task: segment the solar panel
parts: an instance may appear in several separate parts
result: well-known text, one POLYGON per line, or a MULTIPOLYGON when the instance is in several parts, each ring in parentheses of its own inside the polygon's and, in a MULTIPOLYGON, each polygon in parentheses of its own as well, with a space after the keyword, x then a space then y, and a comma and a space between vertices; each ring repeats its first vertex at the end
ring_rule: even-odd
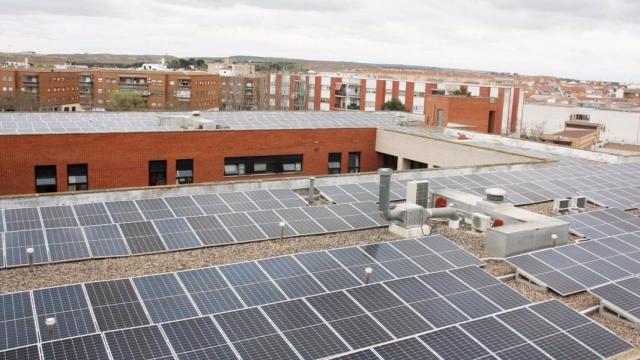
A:
POLYGON ((106 350, 102 337, 98 334, 90 335, 43 343, 42 348, 44 359, 66 359, 89 360, 108 360, 109 356, 106 350))
POLYGON ((6 231, 20 231, 27 230, 38 229, 42 228, 42 225, 39 212, 37 208, 21 208, 17 209, 5 209, 4 214, 6 227, 6 231))
POLYGON ((171 219, 154 220, 153 222, 155 226, 167 247, 168 250, 174 250, 194 248, 203 246, 185 219, 181 218, 177 218, 171 219))
POLYGON ((37 322, 43 341, 50 340, 56 340, 88 334, 92 333, 96 331, 90 309, 81 285, 66 286, 34 290, 33 295, 34 302, 37 315, 37 322), (56 320, 54 327, 53 339, 47 339, 48 332, 45 320, 51 317, 56 320))
POLYGON ((133 286, 129 279, 123 279, 90 283, 85 284, 86 291, 92 307, 98 327, 102 331, 120 329, 150 324, 140 301, 137 296, 133 286))
POLYGON ((0 295, 0 325, 0 351, 37 343, 37 339, 33 316, 32 307, 29 292, 19 292, 10 294, 0 295))
POLYGON ((205 215, 207 216, 189 217, 186 219, 194 230, 198 237, 204 245, 218 245, 236 242, 229 233, 214 215, 205 215))
POLYGON ((213 215, 214 214, 229 213, 233 211, 230 207, 226 205, 222 199, 216 194, 206 194, 202 195, 193 195, 193 198, 198 205, 202 208, 205 213, 213 215))
POLYGON ((431 330, 433 327, 410 307, 405 305, 372 312, 372 316, 393 335, 397 338, 412 335, 426 331, 431 330))
POLYGON ((457 327, 452 327, 440 330, 421 336, 420 339, 430 347, 434 351, 443 358, 450 359, 477 359, 486 355, 490 355, 488 351, 472 338, 457 327))
POLYGON ((134 278, 132 280, 147 310, 152 321, 156 323, 171 321, 197 316, 198 313, 185 293, 177 279, 173 274, 164 274, 134 278))
POLYGON ((40 358, 39 350, 37 345, 28 346, 9 350, 4 351, 0 351, 0 360, 39 360, 40 358))
POLYGON ((34 263, 36 264, 48 262, 48 258, 47 249, 45 243, 44 235, 42 230, 27 230, 25 231, 6 232, 4 236, 6 263, 6 267, 19 266, 28 265, 28 257, 26 251, 29 247, 34 249, 33 255, 34 263))
POLYGON ((180 359, 237 359, 227 342, 210 317, 201 317, 162 324, 162 328, 167 337, 170 344, 180 359))
POLYGON ((188 196, 180 196, 176 197, 165 197, 164 199, 175 215, 179 217, 195 216, 204 215, 203 211, 200 208, 196 203, 192 197, 188 196))
POLYGON ((238 309, 244 307, 242 302, 216 268, 201 269, 183 272, 179 272, 178 276, 201 313, 206 314, 211 314, 238 309))
POLYGON ((123 223, 119 225, 123 235, 132 254, 141 254, 167 251, 165 246, 155 229, 151 221, 141 221, 143 222, 123 223))
POLYGON ((114 222, 117 223, 134 222, 144 220, 142 215, 133 201, 117 201, 113 202, 106 202, 105 205, 109 212, 114 222))
POLYGON ((106 257, 125 256, 131 254, 117 225, 113 224, 106 224, 108 225, 91 226, 83 228, 86 239, 92 254, 94 258, 106 257))
POLYGON ((120 330, 105 333, 105 338, 114 360, 138 359, 142 358, 151 359, 173 359, 173 355, 158 326, 149 326, 120 330))
POLYGON ((42 207, 39 209, 41 214, 43 224, 45 228, 74 227, 78 226, 75 216, 71 206, 53 206, 49 207, 42 207))
POLYGON ((307 208, 301 208, 301 210, 305 212, 328 232, 343 231, 350 230, 354 229, 351 226, 328 209, 324 207, 309 207, 307 208))
MULTIPOLYGON (((416 338, 410 338, 408 339, 383 345, 374 347, 376 353, 380 355, 384 359, 411 360, 435 360, 439 358, 434 354, 416 338)), ((378 358, 372 357, 373 360, 378 358)))
POLYGON ((111 224, 112 222, 108 212, 104 204, 102 203, 91 203, 87 204, 83 204, 73 205, 73 208, 76 214, 78 220, 81 226, 91 226, 98 225, 111 224))
POLYGON ((146 220, 150 220, 171 218, 175 217, 174 213, 170 210, 166 202, 161 198, 154 198, 150 199, 135 200, 135 202, 139 208, 146 220))
POLYGON ((81 228, 55 228, 45 230, 50 259, 52 262, 73 260, 89 258, 90 256, 87 243, 81 228))

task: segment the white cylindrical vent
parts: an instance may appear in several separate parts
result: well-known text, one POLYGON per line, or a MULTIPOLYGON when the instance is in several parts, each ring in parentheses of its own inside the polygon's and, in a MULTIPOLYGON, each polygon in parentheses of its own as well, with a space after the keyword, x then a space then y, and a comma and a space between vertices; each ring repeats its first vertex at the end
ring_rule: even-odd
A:
POLYGON ((486 200, 493 202, 504 202, 506 198, 506 194, 507 194, 506 190, 498 188, 489 188, 485 190, 486 198, 486 200))

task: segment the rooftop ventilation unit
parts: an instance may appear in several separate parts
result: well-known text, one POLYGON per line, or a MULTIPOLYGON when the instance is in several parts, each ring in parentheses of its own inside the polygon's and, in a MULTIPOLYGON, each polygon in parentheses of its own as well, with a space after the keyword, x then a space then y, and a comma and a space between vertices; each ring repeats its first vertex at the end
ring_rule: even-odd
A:
POLYGON ((587 202, 587 198, 583 196, 574 196, 570 198, 570 207, 571 209, 584 210, 586 209, 587 202))
POLYGON ((491 217, 481 213, 473 213, 472 216, 472 227, 475 231, 482 232, 486 232, 489 227, 490 227, 491 223, 491 217))
POLYGON ((496 203, 503 202, 506 200, 506 196, 507 192, 503 189, 497 188, 489 188, 485 190, 486 198, 487 201, 496 202, 496 203))
POLYGON ((428 208, 429 188, 429 181, 425 180, 418 181, 411 181, 407 183, 406 197, 406 201, 410 203, 416 204, 424 208, 428 208))
POLYGON ((553 212, 558 213, 568 211, 570 208, 570 199, 555 199, 553 205, 553 212))

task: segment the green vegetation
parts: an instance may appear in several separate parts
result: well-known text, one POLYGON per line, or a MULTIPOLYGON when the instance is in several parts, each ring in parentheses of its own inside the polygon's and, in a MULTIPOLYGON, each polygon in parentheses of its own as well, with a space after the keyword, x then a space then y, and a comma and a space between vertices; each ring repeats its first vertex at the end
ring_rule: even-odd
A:
POLYGON ((403 111, 403 112, 407 111, 404 105, 400 100, 396 99, 392 99, 392 100, 387 102, 383 104, 382 109, 384 111, 403 111))
POLYGON ((204 59, 199 59, 191 58, 187 59, 181 58, 176 60, 172 60, 168 62, 167 67, 175 69, 180 68, 187 68, 192 66, 198 69, 204 70, 206 68, 206 64, 204 59))
POLYGON ((108 111, 147 111, 147 104, 145 100, 141 94, 133 92, 123 92, 119 91, 112 93, 112 100, 108 107, 108 111))
POLYGON ((464 87, 459 90, 455 90, 453 93, 453 95, 460 96, 471 96, 471 93, 464 87))

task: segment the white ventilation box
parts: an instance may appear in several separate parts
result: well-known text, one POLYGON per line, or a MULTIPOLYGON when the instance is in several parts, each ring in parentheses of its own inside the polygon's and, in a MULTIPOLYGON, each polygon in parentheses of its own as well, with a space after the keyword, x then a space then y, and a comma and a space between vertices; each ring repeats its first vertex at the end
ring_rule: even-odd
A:
POLYGON ((417 181, 410 181, 407 183, 406 198, 406 202, 416 204, 424 208, 428 208, 429 192, 429 181, 425 180, 421 180, 417 181))
POLYGON ((472 216, 472 227, 475 231, 482 232, 486 232, 489 227, 490 227, 491 223, 491 217, 481 213, 473 213, 472 216))
POLYGON ((570 198, 570 208, 573 209, 585 210, 586 208, 587 202, 587 198, 583 196, 575 196, 570 198))
POLYGON ((557 213, 560 212, 566 211, 570 209, 571 202, 570 199, 555 199, 553 205, 553 211, 557 213))

